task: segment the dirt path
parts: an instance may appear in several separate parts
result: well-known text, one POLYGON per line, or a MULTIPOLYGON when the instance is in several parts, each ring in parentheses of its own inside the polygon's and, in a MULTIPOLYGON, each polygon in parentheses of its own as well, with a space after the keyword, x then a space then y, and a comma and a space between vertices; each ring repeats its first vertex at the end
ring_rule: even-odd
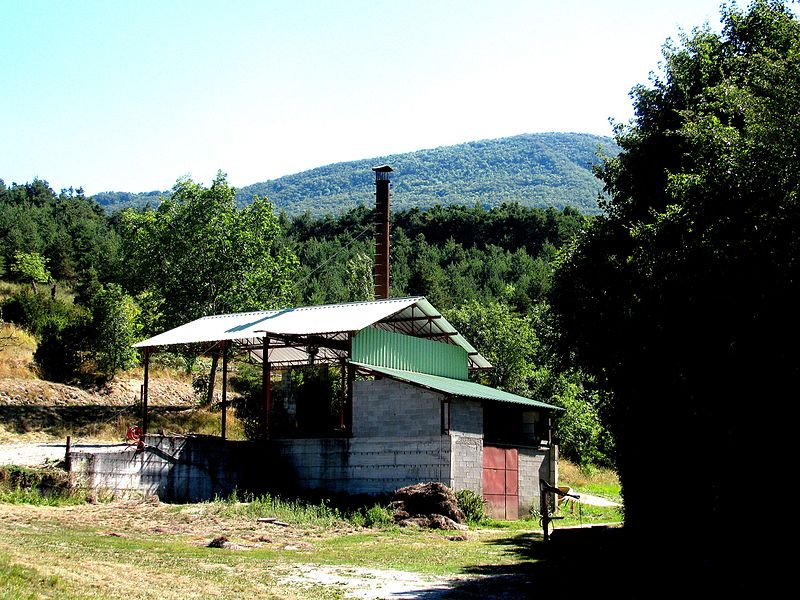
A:
MULTIPOLYGON (((66 452, 66 441, 62 442, 38 443, 13 443, 0 445, 0 465, 11 465, 31 467, 42 466, 52 466, 64 461, 66 452)), ((97 443, 79 443, 71 445, 73 450, 87 452, 99 451, 113 445, 113 442, 97 443)))
POLYGON ((0 465, 37 466, 56 463, 65 459, 66 443, 12 443, 0 445, 0 465))
POLYGON ((289 586, 303 588, 320 585, 343 591, 344 597, 366 600, 381 599, 417 599, 434 600, 451 596, 454 584, 464 582, 467 578, 424 575, 405 571, 369 569, 357 567, 332 565, 294 564, 291 574, 282 577, 281 582, 289 586))

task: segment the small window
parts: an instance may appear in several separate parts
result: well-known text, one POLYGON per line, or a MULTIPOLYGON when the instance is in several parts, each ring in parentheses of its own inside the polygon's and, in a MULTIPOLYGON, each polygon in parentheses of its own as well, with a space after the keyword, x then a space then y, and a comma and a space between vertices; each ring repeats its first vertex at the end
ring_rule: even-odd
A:
POLYGON ((451 425, 451 403, 449 398, 441 400, 441 434, 449 434, 451 425))

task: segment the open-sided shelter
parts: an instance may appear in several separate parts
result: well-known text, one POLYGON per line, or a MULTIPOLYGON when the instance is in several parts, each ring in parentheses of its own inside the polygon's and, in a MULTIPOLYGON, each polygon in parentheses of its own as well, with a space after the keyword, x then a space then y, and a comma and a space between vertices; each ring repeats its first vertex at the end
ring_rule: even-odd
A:
MULTIPOLYGON (((424 297, 403 298, 210 316, 201 318, 136 344, 145 354, 145 382, 143 394, 143 427, 147 428, 148 357, 157 348, 190 345, 204 352, 219 351, 223 358, 223 409, 228 358, 235 354, 261 364, 263 377, 263 437, 272 457, 278 456, 297 489, 334 492, 379 494, 422 481, 439 481, 457 489, 470 489, 485 497, 494 516, 512 519, 538 505, 540 478, 556 484, 556 450, 550 436, 550 416, 557 407, 469 381, 469 371, 492 366, 424 297), (285 393, 287 369, 326 365, 339 367, 338 397, 323 422, 285 393), (313 429, 304 420, 318 424, 313 429)), ((264 464, 264 478, 277 471, 264 464)))

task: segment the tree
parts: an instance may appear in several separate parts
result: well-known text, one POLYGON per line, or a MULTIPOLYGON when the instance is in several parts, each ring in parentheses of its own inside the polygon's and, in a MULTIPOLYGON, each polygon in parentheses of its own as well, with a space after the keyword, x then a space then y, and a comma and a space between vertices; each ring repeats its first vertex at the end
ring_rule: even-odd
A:
POLYGON ((702 500, 703 515, 692 523, 692 545, 682 550, 682 558, 696 565, 736 560, 730 549, 741 547, 742 531, 734 528, 748 502, 749 488, 772 482, 762 456, 780 457, 780 440, 789 438, 785 419, 775 416, 768 423, 756 417, 785 397, 782 381, 796 381, 800 362, 796 344, 783 343, 797 338, 800 331, 795 313, 800 301, 800 153, 800 23, 783 2, 756 0, 747 11, 723 8, 721 34, 702 27, 665 46, 663 75, 633 89, 635 119, 615 131, 622 153, 599 170, 610 200, 571 253, 567 254, 553 284, 552 301, 565 358, 577 360, 614 399, 606 419, 617 440, 618 464, 626 505, 626 527, 636 540, 652 548, 653 533, 673 504, 662 495, 665 476, 675 476, 681 493, 702 500))
POLYGON ((273 308, 288 305, 292 292, 292 278, 297 268, 297 257, 281 243, 278 221, 268 200, 257 198, 244 209, 237 209, 234 202, 235 190, 228 185, 225 175, 219 172, 209 189, 188 179, 180 179, 174 187, 172 197, 163 202, 157 210, 125 211, 121 224, 125 246, 125 259, 131 290, 135 295, 148 290, 164 302, 157 301, 163 313, 159 328, 170 328, 202 316, 227 312, 273 308))
POLYGON ((555 423, 554 432, 564 454, 581 466, 610 465, 613 457, 613 439, 599 419, 601 404, 598 394, 584 385, 585 376, 576 369, 561 369, 550 360, 549 349, 541 340, 537 332, 545 329, 545 320, 541 317, 546 307, 541 307, 531 316, 518 314, 508 305, 499 301, 485 302, 471 301, 446 312, 447 319, 487 358, 494 368, 488 371, 474 373, 472 377, 480 383, 553 404, 565 409, 554 413, 555 423))
POLYGON ((349 300, 356 301, 370 300, 374 299, 374 284, 372 267, 373 259, 367 254, 362 252, 358 252, 346 262, 347 272, 347 287, 349 300))
POLYGON ((36 283, 48 283, 51 279, 51 275, 47 268, 47 259, 41 255, 35 252, 27 252, 17 251, 15 254, 15 259, 11 267, 12 272, 18 273, 22 277, 30 281, 33 291, 37 292, 36 283))
POLYGON ((137 354, 132 346, 137 340, 137 323, 140 310, 133 299, 123 291, 118 284, 111 283, 98 290, 91 299, 92 329, 93 334, 91 344, 100 370, 112 379, 118 371, 128 369, 136 364, 137 354))
POLYGON ((543 374, 537 369, 539 345, 539 341, 530 318, 516 314, 508 305, 500 302, 483 303, 478 301, 472 301, 446 312, 446 317, 460 333, 484 355, 495 368, 478 374, 481 383, 506 390, 524 396, 531 396, 538 392, 537 377, 543 374))

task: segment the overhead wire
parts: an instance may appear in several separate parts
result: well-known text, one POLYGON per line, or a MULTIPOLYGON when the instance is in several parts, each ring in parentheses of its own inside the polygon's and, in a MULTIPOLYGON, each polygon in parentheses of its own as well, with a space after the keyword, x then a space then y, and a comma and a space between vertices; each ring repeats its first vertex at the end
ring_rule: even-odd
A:
POLYGON ((294 285, 299 286, 307 282, 310 277, 329 264, 343 252, 359 240, 366 234, 372 232, 373 226, 369 224, 364 230, 354 237, 337 251, 325 260, 313 270, 308 273, 305 277, 297 281, 294 285))

